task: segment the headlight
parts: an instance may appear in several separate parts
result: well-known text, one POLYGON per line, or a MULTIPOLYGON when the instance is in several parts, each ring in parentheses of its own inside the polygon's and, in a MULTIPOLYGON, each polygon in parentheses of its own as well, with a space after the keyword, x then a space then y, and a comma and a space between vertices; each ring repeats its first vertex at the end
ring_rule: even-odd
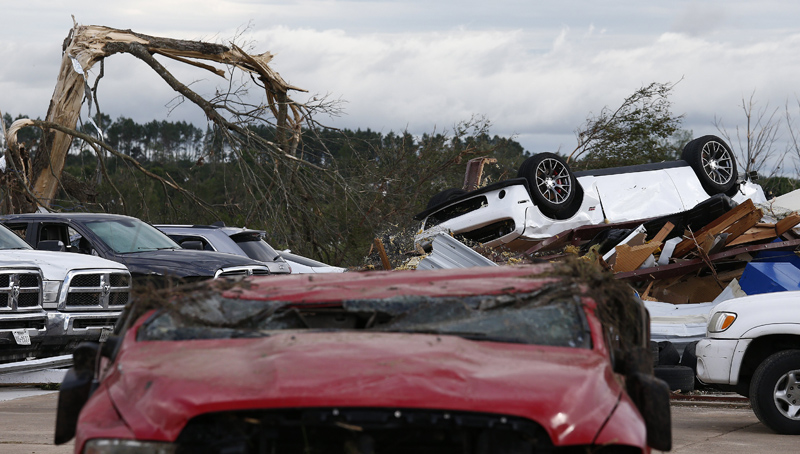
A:
POLYGON ((83 451, 84 454, 174 454, 178 446, 172 443, 129 440, 113 439, 95 439, 87 442, 83 451))
POLYGON ((708 325, 708 331, 711 333, 717 333, 722 332, 728 329, 734 322, 736 320, 737 314, 730 312, 716 312, 712 317, 708 325))
POLYGON ((53 280, 42 280, 43 288, 43 303, 57 303, 61 284, 61 281, 53 280))

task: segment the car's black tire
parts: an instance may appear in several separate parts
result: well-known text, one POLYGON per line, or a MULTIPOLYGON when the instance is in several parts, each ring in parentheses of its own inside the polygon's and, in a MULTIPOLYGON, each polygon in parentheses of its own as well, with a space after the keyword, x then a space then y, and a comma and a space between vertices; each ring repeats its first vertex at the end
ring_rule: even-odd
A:
POLYGON ((665 366, 675 366, 679 364, 680 360, 680 354, 675 346, 669 341, 662 341, 658 343, 659 350, 658 357, 658 365, 665 366))
POLYGON ((735 158, 731 149, 722 139, 713 135, 706 135, 691 141, 684 147, 681 158, 691 165, 703 187, 709 195, 728 193, 735 190, 737 184, 738 174, 735 158))
POLYGON ((696 347, 699 341, 693 341, 685 347, 680 359, 680 365, 688 367, 696 371, 697 361, 696 351, 696 347))
POLYGON ((697 389, 707 386, 696 377, 697 367, 697 362, 696 347, 699 341, 693 341, 685 347, 680 360, 680 365, 691 368, 695 372, 695 377, 694 388, 697 389))
POLYGON ((694 370, 685 366, 675 365, 659 365, 654 368, 654 375, 658 378, 666 382, 671 391, 679 390, 683 392, 694 391, 695 377, 694 370))
POLYGON ((755 414, 761 422, 775 432, 783 434, 800 434, 800 382, 800 350, 784 350, 768 357, 757 367, 750 384, 750 403, 755 414))
POLYGON ((517 177, 527 180, 532 201, 544 215, 554 218, 562 211, 570 207, 577 194, 577 180, 567 164, 561 157, 552 153, 539 153, 525 160, 518 170, 517 177))
POLYGON ((660 350, 658 344, 658 342, 654 341, 650 341, 650 348, 652 356, 653 361, 653 367, 658 366, 659 354, 660 350))
POLYGON ((467 191, 463 189, 457 188, 451 188, 442 191, 434 195, 429 201, 425 209, 429 209, 440 204, 456 198, 466 193, 467 191))

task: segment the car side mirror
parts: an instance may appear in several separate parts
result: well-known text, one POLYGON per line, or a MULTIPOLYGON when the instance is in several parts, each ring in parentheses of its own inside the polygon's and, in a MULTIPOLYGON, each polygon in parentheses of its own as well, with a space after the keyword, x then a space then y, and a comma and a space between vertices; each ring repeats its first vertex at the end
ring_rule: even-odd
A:
POLYGON ((670 407, 670 391, 666 383, 651 374, 637 372, 626 376, 626 383, 627 393, 639 411, 645 422, 647 443, 651 448, 662 451, 670 451, 672 446, 671 418, 670 407))
POLYGON ((101 347, 98 342, 83 342, 77 346, 73 354, 73 366, 68 370, 60 387, 56 417, 55 438, 55 444, 62 444, 68 442, 75 436, 78 418, 81 410, 96 387, 95 374, 96 367, 101 347))
POLYGON ((38 250, 49 251, 63 252, 66 250, 65 246, 63 242, 59 240, 43 240, 38 242, 37 247, 38 250))
POLYGON ((204 248, 202 241, 191 240, 189 241, 185 241, 181 243, 181 247, 185 249, 198 250, 203 250, 204 248))

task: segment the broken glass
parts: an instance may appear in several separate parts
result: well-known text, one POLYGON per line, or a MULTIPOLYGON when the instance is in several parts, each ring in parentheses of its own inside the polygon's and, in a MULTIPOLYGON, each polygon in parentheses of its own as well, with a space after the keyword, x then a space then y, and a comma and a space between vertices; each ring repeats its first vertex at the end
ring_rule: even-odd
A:
POLYGON ((583 348, 591 348, 590 333, 580 298, 565 292, 556 293, 539 291, 534 293, 455 297, 399 296, 381 299, 348 300, 339 302, 310 304, 232 299, 216 295, 186 301, 161 309, 148 320, 138 334, 139 340, 157 340, 224 339, 246 337, 270 336, 285 330, 327 332, 364 330, 378 332, 412 333, 457 336, 472 340, 583 348))

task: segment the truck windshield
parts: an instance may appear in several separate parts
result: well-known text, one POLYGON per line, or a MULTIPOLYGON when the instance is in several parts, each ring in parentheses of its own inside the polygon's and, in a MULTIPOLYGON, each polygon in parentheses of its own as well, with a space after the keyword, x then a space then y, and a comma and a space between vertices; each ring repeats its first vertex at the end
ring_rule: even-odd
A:
POLYGON ((86 226, 95 234, 109 247, 117 253, 121 254, 168 249, 180 249, 180 246, 160 231, 146 223, 134 218, 126 218, 87 222, 86 226))
POLYGON ((259 301, 222 298, 218 295, 184 301, 170 306, 151 319, 138 334, 140 340, 168 341, 172 340, 215 339, 270 336, 286 330, 339 331, 368 331, 444 335, 457 336, 472 340, 543 345, 579 348, 591 348, 591 335, 583 308, 578 297, 561 295, 556 297, 536 293, 530 294, 446 297, 410 296, 347 301, 317 305, 271 301, 259 301))
POLYGON ((0 226, 0 250, 11 249, 34 249, 29 245, 22 239, 13 232, 4 226, 0 226))

